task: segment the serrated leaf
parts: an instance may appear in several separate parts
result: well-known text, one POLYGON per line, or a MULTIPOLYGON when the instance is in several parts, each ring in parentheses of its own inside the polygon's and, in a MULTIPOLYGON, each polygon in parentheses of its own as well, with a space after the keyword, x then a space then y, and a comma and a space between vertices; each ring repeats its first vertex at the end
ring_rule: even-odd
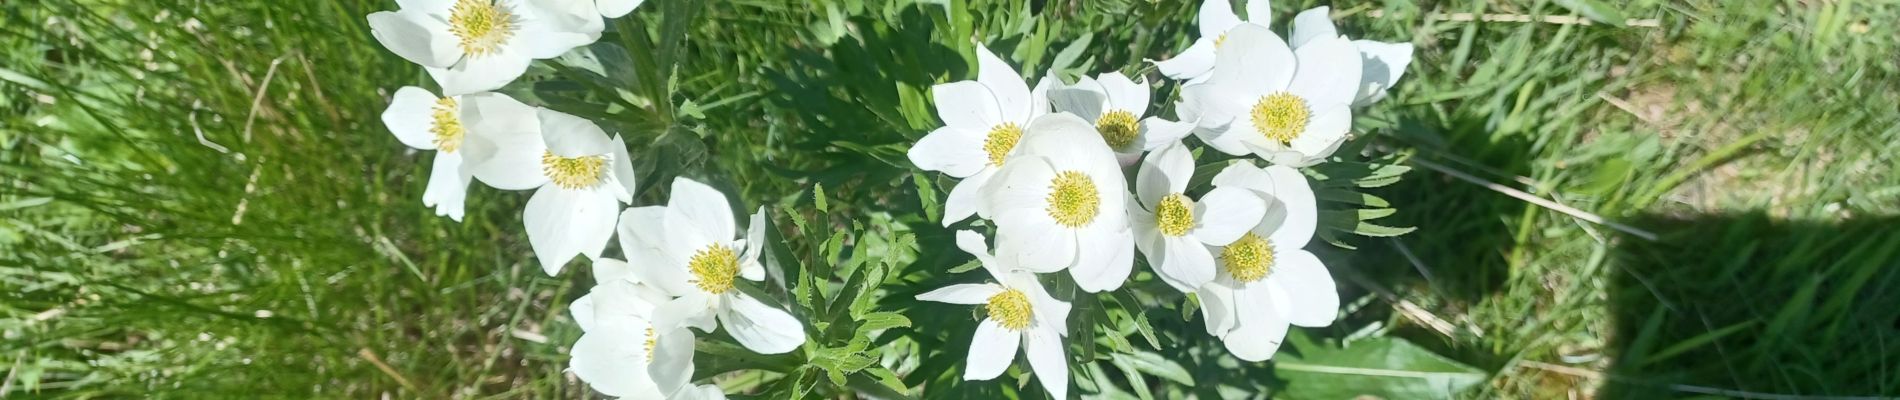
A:
POLYGON ((1290 382, 1283 396, 1290 398, 1357 398, 1365 396, 1400 399, 1432 399, 1453 398, 1466 389, 1484 382, 1488 376, 1482 371, 1436 354, 1402 339, 1389 337, 1377 337, 1354 342, 1344 348, 1323 347, 1301 348, 1299 352, 1281 352, 1273 364, 1276 375, 1290 382))
POLYGON ((941 220, 941 203, 937 196, 937 192, 933 183, 921 173, 917 172, 912 172, 912 180, 916 188, 920 203, 920 207, 924 210, 927 221, 937 221, 941 220))
POLYGON ((866 369, 864 371, 877 379, 878 383, 899 393, 908 393, 908 388, 904 382, 893 372, 886 368, 878 366, 874 366, 866 369))
POLYGON ((866 314, 860 319, 861 323, 858 330, 863 331, 870 331, 911 326, 911 321, 903 315, 893 312, 876 312, 866 314))
POLYGON ((812 195, 814 206, 820 213, 829 213, 828 202, 825 193, 823 183, 821 182, 815 184, 812 191, 812 195))
POLYGON ((971 260, 963 264, 949 269, 948 272, 953 274, 966 272, 977 269, 982 267, 980 260, 971 260))
POLYGON ((1400 236, 1415 231, 1417 227, 1391 227, 1360 221, 1351 232, 1359 235, 1373 237, 1393 237, 1400 236))

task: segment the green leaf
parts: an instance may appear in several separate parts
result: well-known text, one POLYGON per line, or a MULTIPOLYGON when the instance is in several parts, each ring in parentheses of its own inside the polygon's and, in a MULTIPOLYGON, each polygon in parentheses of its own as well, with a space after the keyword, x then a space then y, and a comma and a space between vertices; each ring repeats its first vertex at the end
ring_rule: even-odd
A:
POLYGON ((823 183, 816 183, 812 191, 814 206, 820 213, 829 213, 828 202, 825 195, 823 183))
POLYGON ((893 312, 875 312, 866 314, 860 319, 862 323, 857 330, 866 332, 878 330, 911 326, 911 321, 906 317, 901 314, 893 312))
POLYGON ((1364 396, 1401 399, 1435 399, 1452 398, 1466 389, 1485 382, 1487 375, 1479 369, 1459 363, 1399 338, 1380 337, 1353 342, 1346 348, 1319 346, 1299 349, 1298 353, 1282 352, 1274 364, 1275 374, 1290 382, 1283 398, 1356 398, 1364 396))
POLYGON ((949 269, 948 272, 953 274, 966 272, 983 267, 979 260, 971 260, 956 267, 949 269))
POLYGON ((1116 353, 1111 355, 1111 359, 1119 366, 1128 367, 1145 374, 1172 381, 1190 387, 1195 385, 1192 375, 1187 369, 1178 363, 1159 354, 1143 351, 1137 351, 1132 353, 1116 353))
POLYGON ((1556 4, 1586 17, 1596 22, 1619 27, 1624 25, 1626 18, 1614 8, 1597 0, 1555 0, 1556 4))

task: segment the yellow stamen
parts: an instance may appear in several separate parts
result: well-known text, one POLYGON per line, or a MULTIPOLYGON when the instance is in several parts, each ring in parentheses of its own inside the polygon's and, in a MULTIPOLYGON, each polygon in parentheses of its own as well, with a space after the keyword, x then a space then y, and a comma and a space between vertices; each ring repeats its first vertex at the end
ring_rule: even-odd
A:
POLYGON ((1270 274, 1275 261, 1275 250, 1271 243, 1255 234, 1250 232, 1239 239, 1223 248, 1221 256, 1226 262, 1228 271, 1235 280, 1244 283, 1254 282, 1264 278, 1270 274))
POLYGON ((645 331, 646 336, 644 344, 644 348, 648 363, 653 362, 655 349, 657 344, 657 336, 656 332, 652 327, 648 327, 645 331))
POLYGON ((1097 129, 1109 146, 1114 149, 1123 149, 1134 142, 1139 132, 1137 118, 1133 113, 1122 110, 1113 110, 1100 117, 1096 122, 1097 129))
POLYGON ((994 126, 987 134, 983 148, 987 152, 991 165, 998 167, 1002 166, 1006 158, 1016 145, 1023 134, 1022 128, 1014 122, 1007 122, 994 126))
POLYGON ((468 57, 479 57, 497 53, 503 44, 514 36, 519 26, 516 15, 510 10, 492 0, 459 0, 452 6, 449 20, 450 30, 459 40, 459 45, 468 57))
POLYGON ((1030 326, 1033 312, 1030 302, 1024 293, 1015 289, 1008 289, 989 298, 987 307, 990 319, 995 321, 1004 328, 1016 331, 1022 331, 1030 326))
POLYGON ((1283 144, 1288 144, 1299 136, 1305 129, 1309 121, 1311 111, 1304 99, 1287 92, 1277 92, 1260 98, 1251 110, 1251 120, 1258 131, 1267 138, 1283 144))
POLYGON ((1090 223, 1099 213, 1100 198, 1095 184, 1089 176, 1078 171, 1071 170, 1058 173, 1050 182, 1050 194, 1046 197, 1048 215, 1061 225, 1072 228, 1078 228, 1090 223))
POLYGON ((446 153, 455 153, 462 142, 465 131, 459 119, 459 108, 457 102, 452 98, 445 98, 438 99, 432 110, 432 123, 429 131, 435 135, 433 141, 439 151, 446 153))
POLYGON ((733 289, 735 279, 739 272, 738 258, 733 250, 721 244, 713 244, 699 251, 690 258, 688 268, 696 279, 695 284, 705 292, 713 294, 721 294, 733 289))
POLYGON ((1173 193, 1162 198, 1155 208, 1155 220, 1159 231, 1168 236, 1181 236, 1187 233, 1193 227, 1195 222, 1192 208, 1193 202, 1181 193, 1173 193))
POLYGON ((556 155, 550 151, 545 151, 542 160, 544 174, 553 184, 566 189, 576 189, 591 188, 600 184, 605 180, 607 159, 605 155, 566 157, 556 155))
POLYGON ((1214 45, 1217 50, 1223 46, 1224 42, 1227 38, 1227 33, 1223 33, 1217 37, 1214 41, 1214 45))

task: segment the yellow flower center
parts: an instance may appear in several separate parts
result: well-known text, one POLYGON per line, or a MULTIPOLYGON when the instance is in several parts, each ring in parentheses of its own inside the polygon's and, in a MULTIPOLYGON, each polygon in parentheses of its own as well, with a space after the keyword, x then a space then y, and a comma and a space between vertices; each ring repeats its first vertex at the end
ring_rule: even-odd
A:
POLYGON ((1070 170, 1058 173, 1050 182, 1051 190, 1046 199, 1047 203, 1046 212, 1059 224, 1072 228, 1078 228, 1091 222, 1099 213, 1100 198, 1095 185, 1089 176, 1078 171, 1070 170))
POLYGON ((1006 122, 995 126, 988 133, 983 148, 987 152, 992 166, 1002 166, 1005 159, 1017 144, 1023 133, 1022 128, 1014 122, 1006 122))
POLYGON ((657 344, 657 336, 656 332, 652 327, 648 327, 645 331, 646 335, 644 345, 645 353, 648 363, 653 362, 655 349, 657 344))
POLYGON ((442 153, 455 153, 462 142, 465 131, 459 119, 458 104, 454 99, 445 97, 438 100, 433 108, 432 116, 432 123, 429 131, 434 134, 433 142, 442 153))
POLYGON ((739 268, 737 255, 732 249, 720 244, 713 244, 699 251, 690 258, 688 268, 696 279, 695 284, 705 292, 713 294, 721 294, 733 289, 735 279, 739 272, 739 268))
POLYGON ((566 157, 556 155, 550 151, 545 151, 542 160, 544 175, 549 178, 552 183, 564 189, 575 189, 592 188, 603 182, 606 174, 607 155, 566 157))
POLYGON ((1116 149, 1123 149, 1134 142, 1138 133, 1137 117, 1133 113, 1122 110, 1113 110, 1100 117, 1096 122, 1097 129, 1111 148, 1116 149))
POLYGON ((1168 236, 1181 236, 1187 233, 1193 226, 1195 222, 1192 208, 1193 202, 1182 193, 1173 193, 1162 198, 1155 208, 1155 220, 1159 231, 1168 236))
POLYGON ((990 319, 995 321, 1004 328, 1016 331, 1021 331, 1029 327, 1033 313, 1031 305, 1026 295, 1020 291, 1013 288, 989 297, 987 306, 990 319))
POLYGON ((479 57, 497 53, 502 45, 514 36, 519 26, 516 15, 510 10, 492 0, 458 0, 452 7, 449 19, 450 31, 458 38, 461 49, 470 57, 479 57))
POLYGON ((1311 112, 1304 99, 1283 91, 1261 97, 1251 110, 1251 120, 1258 131, 1267 138, 1286 145, 1296 139, 1307 126, 1311 112))
POLYGON ((1271 273, 1275 257, 1275 250, 1270 242, 1251 232, 1222 249, 1221 257, 1226 261, 1228 272, 1239 282, 1248 283, 1263 279, 1271 273))
POLYGON ((1222 34, 1217 37, 1214 41, 1214 45, 1217 50, 1223 46, 1224 42, 1227 38, 1227 33, 1223 32, 1222 34))

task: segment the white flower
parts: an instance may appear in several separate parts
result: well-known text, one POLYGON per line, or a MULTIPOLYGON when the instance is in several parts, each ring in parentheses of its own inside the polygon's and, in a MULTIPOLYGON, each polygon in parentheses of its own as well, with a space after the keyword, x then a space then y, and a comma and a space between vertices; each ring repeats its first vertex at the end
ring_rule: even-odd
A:
POLYGON ((740 278, 753 281, 763 281, 766 272, 759 259, 765 231, 763 208, 752 216, 745 238, 738 238, 732 211, 724 194, 702 183, 683 177, 673 180, 669 205, 630 208, 623 213, 619 229, 621 247, 631 262, 642 267, 635 270, 636 280, 656 286, 676 298, 662 307, 656 318, 663 325, 681 323, 710 333, 723 324, 738 342, 751 350, 766 354, 787 353, 805 342, 805 333, 800 322, 787 312, 767 305, 741 291, 735 286, 740 278))
POLYGON ((1254 154, 1276 164, 1301 167, 1323 161, 1345 141, 1352 121, 1350 106, 1357 92, 1361 71, 1361 59, 1353 43, 1340 36, 1316 39, 1295 51, 1269 30, 1258 25, 1242 24, 1229 31, 1208 82, 1183 86, 1182 102, 1177 109, 1183 119, 1200 121, 1196 133, 1211 147, 1232 155, 1254 154))
POLYGON ((1150 151, 1182 138, 1192 130, 1195 124, 1169 121, 1154 117, 1143 118, 1150 105, 1150 87, 1146 78, 1137 83, 1118 72, 1099 74, 1097 78, 1081 77, 1075 85, 1062 86, 1058 84, 1050 92, 1049 97, 1056 111, 1073 113, 1091 122, 1117 156, 1118 161, 1124 166, 1132 165, 1140 159, 1142 151, 1150 151))
POLYGON ((1252 24, 1262 27, 1270 27, 1270 0, 1249 0, 1245 6, 1250 20, 1244 21, 1236 14, 1228 0, 1204 0, 1196 19, 1200 37, 1188 48, 1168 60, 1153 62, 1159 71, 1170 78, 1196 83, 1205 82, 1215 64, 1217 51, 1224 47, 1230 29, 1243 24, 1252 24))
POLYGON ((1194 174, 1195 164, 1190 151, 1178 142, 1150 153, 1141 164, 1136 181, 1138 207, 1129 208, 1138 247, 1163 281, 1183 292, 1191 292, 1214 279, 1216 270, 1213 255, 1208 246, 1224 246, 1239 238, 1260 222, 1267 208, 1260 197, 1243 188, 1217 187, 1206 193, 1197 201, 1188 197, 1185 193, 1194 174))
POLYGON ((582 33, 565 31, 543 16, 547 11, 525 0, 400 0, 400 10, 371 13, 367 18, 375 38, 386 48, 407 60, 423 66, 449 96, 498 89, 523 74, 532 60, 553 58, 575 47, 592 42, 594 38, 582 33))
POLYGON ((596 124, 582 118, 546 109, 534 109, 530 114, 510 107, 492 107, 472 103, 464 112, 471 134, 485 139, 469 149, 472 156, 489 161, 474 167, 475 177, 496 188, 507 190, 536 189, 523 213, 530 243, 544 271, 553 276, 577 254, 597 260, 613 234, 620 203, 630 202, 635 178, 625 144, 618 136, 610 137, 596 124))
POLYGON ((1007 369, 1020 346, 1032 370, 1044 388, 1056 399, 1065 399, 1068 385, 1068 369, 1062 337, 1067 335, 1066 318, 1071 308, 1070 304, 1051 297, 1032 273, 1015 267, 1005 258, 992 256, 986 246, 982 235, 965 229, 957 233, 957 244, 960 249, 977 257, 996 282, 981 284, 956 284, 918 295, 918 300, 971 305, 986 305, 988 316, 976 327, 963 377, 967 380, 986 380, 995 378, 1007 369))
POLYGON ((667 399, 671 400, 725 400, 726 396, 722 389, 717 385, 703 385, 686 387, 676 392, 667 399))
POLYGON ((447 216, 458 222, 463 218, 466 192, 473 174, 460 151, 467 136, 462 119, 461 104, 462 96, 438 98, 426 90, 418 87, 403 87, 396 92, 381 118, 390 131, 404 144, 417 150, 437 150, 429 180, 422 199, 425 206, 433 207, 439 216, 447 216))
MULTIPOLYGON (((1392 43, 1367 40, 1352 40, 1362 59, 1361 80, 1352 107, 1361 107, 1372 104, 1384 98, 1387 90, 1397 82, 1411 61, 1414 47, 1409 43, 1392 43)), ((1289 44, 1295 51, 1306 45, 1341 36, 1332 22, 1329 7, 1320 6, 1296 14, 1289 44)))
POLYGON ((997 228, 999 257, 1038 273, 1045 273, 1068 269, 1079 287, 1091 293, 1119 288, 1129 275, 1133 261, 1133 237, 1129 228, 1126 204, 1129 196, 1121 169, 1103 140, 1087 122, 1072 114, 1058 113, 1038 118, 1030 123, 1019 152, 1013 156, 984 190, 986 202, 997 228))
POLYGON ((682 327, 657 326, 653 322, 654 307, 670 299, 656 289, 629 280, 629 266, 623 261, 601 258, 595 262, 597 285, 586 295, 571 303, 572 315, 584 332, 573 347, 569 370, 599 392, 614 397, 644 399, 659 399, 685 390, 693 372, 694 334, 682 327))
POLYGON ((642 4, 646 0, 530 0, 547 10, 546 16, 556 28, 565 31, 584 34, 591 38, 589 42, 596 40, 605 28, 603 17, 609 19, 625 16, 642 4))
POLYGON ((1259 224, 1236 241, 1218 249, 1216 280, 1200 287, 1199 294, 1206 327, 1210 334, 1221 338, 1229 351, 1242 360, 1257 361, 1268 359, 1276 352, 1290 324, 1305 327, 1330 326, 1338 311, 1339 299, 1334 282, 1323 264, 1313 254, 1302 249, 1313 235, 1317 219, 1314 195, 1304 176, 1290 167, 1273 166, 1262 169, 1247 163, 1237 163, 1226 168, 1213 179, 1217 187, 1245 188, 1268 200, 1268 211, 1259 224))
POLYGON ((949 192, 942 223, 946 226, 976 214, 989 219, 989 211, 982 208, 981 191, 1015 151, 1029 121, 1048 112, 1047 89, 1053 79, 1046 78, 1032 91, 1015 69, 979 44, 976 51, 978 62, 978 78, 974 81, 960 81, 933 86, 932 92, 938 115, 947 125, 933 131, 917 142, 908 152, 908 158, 920 168, 943 173, 962 180, 949 192))

